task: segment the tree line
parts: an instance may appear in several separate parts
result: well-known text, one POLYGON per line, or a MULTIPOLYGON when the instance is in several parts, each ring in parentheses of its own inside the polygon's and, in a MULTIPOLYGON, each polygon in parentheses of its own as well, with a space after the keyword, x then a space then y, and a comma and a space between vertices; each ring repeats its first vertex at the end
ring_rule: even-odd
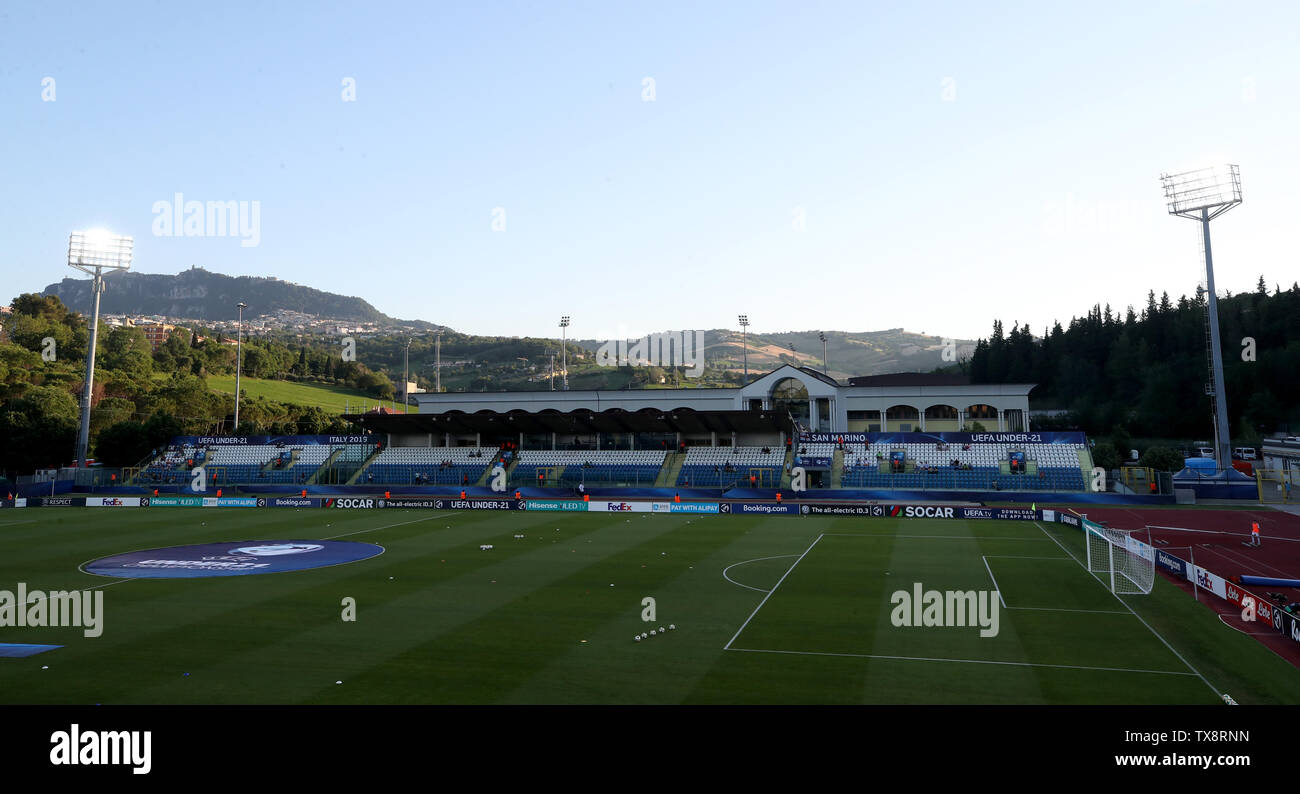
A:
MULTIPOLYGON (((219 334, 196 329, 175 328, 155 352, 139 327, 101 328, 97 341, 95 376, 90 418, 91 456, 108 466, 135 465, 175 435, 238 434, 329 434, 351 432, 351 424, 321 408, 246 397, 241 402, 240 425, 233 428, 234 395, 210 389, 206 376, 234 374, 237 349, 219 334)), ((89 337, 87 318, 68 309, 57 297, 24 293, 13 301, 11 314, 5 319, 0 354, 0 473, 25 474, 37 469, 70 465, 74 458, 89 337)), ((357 362, 344 362, 334 349, 332 362, 322 351, 293 350, 278 341, 249 341, 244 343, 244 372, 255 378, 297 370, 351 386, 381 398, 393 396, 389 379, 357 362)))
MULTIPOLYGON (((1035 338, 1029 327, 1016 323, 1008 333, 1000 320, 994 322, 992 335, 979 341, 972 356, 957 366, 976 383, 1037 383, 1030 400, 1035 409, 1059 409, 1062 414, 1034 419, 1036 429, 1075 429, 1096 434, 1182 439, 1214 437, 1207 386, 1206 296, 1200 289, 1195 295, 1172 301, 1166 292, 1158 298, 1152 290, 1140 312, 1130 306, 1121 314, 1099 304, 1064 327, 1058 322, 1035 338)), ((1227 407, 1233 442, 1255 445, 1263 435, 1300 427, 1300 283, 1283 292, 1276 284, 1270 294, 1262 275, 1254 292, 1223 296, 1218 302, 1227 407)))

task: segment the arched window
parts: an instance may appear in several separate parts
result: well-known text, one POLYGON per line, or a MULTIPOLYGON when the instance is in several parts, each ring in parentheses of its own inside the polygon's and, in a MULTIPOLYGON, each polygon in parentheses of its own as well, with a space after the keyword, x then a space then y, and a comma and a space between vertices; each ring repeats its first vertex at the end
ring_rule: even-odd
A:
POLYGON ((919 410, 913 406, 907 405, 895 405, 889 407, 886 412, 886 419, 890 421, 900 421, 917 422, 919 419, 919 410))
POLYGON ((976 420, 984 420, 991 419, 996 420, 998 415, 996 408, 990 405, 984 404, 977 404, 966 407, 967 419, 976 420))
POLYGON ((792 378, 784 378, 774 385, 771 396, 773 408, 781 415, 788 411, 791 417, 805 426, 809 424, 811 415, 807 388, 799 380, 792 378))
POLYGON ((940 404, 929 406, 925 412, 925 417, 927 421, 932 420, 956 420, 958 416, 957 409, 953 406, 940 404))

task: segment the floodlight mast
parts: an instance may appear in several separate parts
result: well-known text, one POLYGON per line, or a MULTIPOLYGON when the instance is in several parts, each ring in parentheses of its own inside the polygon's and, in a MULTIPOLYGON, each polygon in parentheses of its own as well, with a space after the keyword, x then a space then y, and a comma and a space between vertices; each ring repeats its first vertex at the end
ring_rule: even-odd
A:
POLYGON ((1216 468, 1222 470, 1231 467, 1231 444, 1225 393, 1217 298, 1214 279, 1209 222, 1243 202, 1238 165, 1228 164, 1220 166, 1161 176, 1169 214, 1200 221, 1201 225, 1206 277, 1206 320, 1208 335, 1208 366, 1210 378, 1205 390, 1212 403, 1216 468))
POLYGON ((748 315, 742 314, 738 316, 738 322, 742 329, 743 368, 744 376, 743 381, 743 385, 748 385, 747 352, 747 329, 749 325, 748 315))
POLYGON ((567 328, 570 324, 570 316, 564 315, 561 319, 559 324, 562 330, 562 391, 569 391, 567 365, 567 328))
POLYGON ((77 457, 76 463, 79 468, 87 467, 90 414, 93 391, 94 369, 101 293, 105 290, 104 272, 123 272, 129 269, 133 255, 133 238, 129 236, 118 236, 100 230, 71 232, 69 244, 68 265, 92 276, 91 286, 93 307, 82 399, 80 422, 76 453, 77 457))

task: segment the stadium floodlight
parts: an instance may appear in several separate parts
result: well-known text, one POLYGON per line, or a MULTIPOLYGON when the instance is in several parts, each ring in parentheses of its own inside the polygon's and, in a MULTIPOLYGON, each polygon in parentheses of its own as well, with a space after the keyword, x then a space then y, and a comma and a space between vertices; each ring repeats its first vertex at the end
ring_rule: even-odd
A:
POLYGON ((440 353, 442 329, 436 330, 435 355, 435 392, 441 393, 440 368, 441 364, 440 353))
POLYGON ((1206 282, 1205 320, 1207 331, 1207 360, 1210 380, 1204 389, 1211 400, 1214 426, 1216 468, 1222 470, 1231 466, 1230 437, 1224 382, 1217 300, 1213 270, 1209 225, 1210 221, 1242 203, 1242 193, 1238 165, 1229 164, 1161 176, 1169 213, 1201 222, 1206 282))
POLYGON ((749 325, 748 315, 742 314, 738 318, 739 325, 742 327, 742 339, 744 376, 743 381, 744 386, 748 384, 747 353, 747 329, 749 325))
POLYGON ((244 309, 247 308, 247 304, 241 302, 237 304, 238 313, 237 336, 237 354, 236 387, 234 417, 234 427, 236 433, 239 425, 240 391, 240 383, 242 366, 242 314, 244 309))
POLYGON ((566 391, 569 389, 567 373, 567 328, 570 324, 570 316, 566 315, 562 316, 559 324, 562 331, 562 390, 566 391))
POLYGON ((91 400, 93 392, 94 368, 101 294, 104 290, 104 272, 123 272, 129 269, 133 256, 133 238, 129 236, 119 236, 101 229, 86 231, 73 231, 70 236, 68 256, 68 265, 92 276, 91 286, 93 307, 82 399, 80 422, 76 454, 78 467, 85 468, 87 463, 91 400))
POLYGON ((404 404, 404 414, 409 413, 409 348, 415 336, 408 336, 404 348, 404 375, 403 382, 404 404))
POLYGON ((819 331, 818 336, 823 345, 823 366, 824 374, 829 375, 827 360, 827 338, 824 332, 819 331))

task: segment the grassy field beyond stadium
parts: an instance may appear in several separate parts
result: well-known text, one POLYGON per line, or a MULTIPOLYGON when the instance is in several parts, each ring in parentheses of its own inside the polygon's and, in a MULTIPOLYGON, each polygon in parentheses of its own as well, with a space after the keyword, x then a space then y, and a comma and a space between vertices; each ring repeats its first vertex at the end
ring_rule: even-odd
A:
POLYGON ((41 508, 0 514, 0 590, 104 587, 104 632, 96 639, 70 628, 0 628, 0 642, 63 644, 64 648, 25 659, 0 659, 0 703, 1124 703, 1218 703, 1224 691, 1241 703, 1300 703, 1300 677, 1295 668, 1160 578, 1152 595, 1116 598, 1078 565, 1084 543, 1077 529, 1029 522, 469 511, 41 508), (387 552, 365 561, 309 571, 223 578, 109 581, 78 570, 83 562, 123 551, 212 542, 327 538, 377 543, 387 552), (993 578, 1005 602, 997 637, 981 638, 976 628, 897 628, 890 622, 891 594, 899 589, 993 590, 993 578), (633 635, 672 623, 678 630, 637 643, 633 635), (656 598, 658 619, 642 623, 642 598, 656 598), (356 599, 356 622, 341 621, 344 597, 356 599))

